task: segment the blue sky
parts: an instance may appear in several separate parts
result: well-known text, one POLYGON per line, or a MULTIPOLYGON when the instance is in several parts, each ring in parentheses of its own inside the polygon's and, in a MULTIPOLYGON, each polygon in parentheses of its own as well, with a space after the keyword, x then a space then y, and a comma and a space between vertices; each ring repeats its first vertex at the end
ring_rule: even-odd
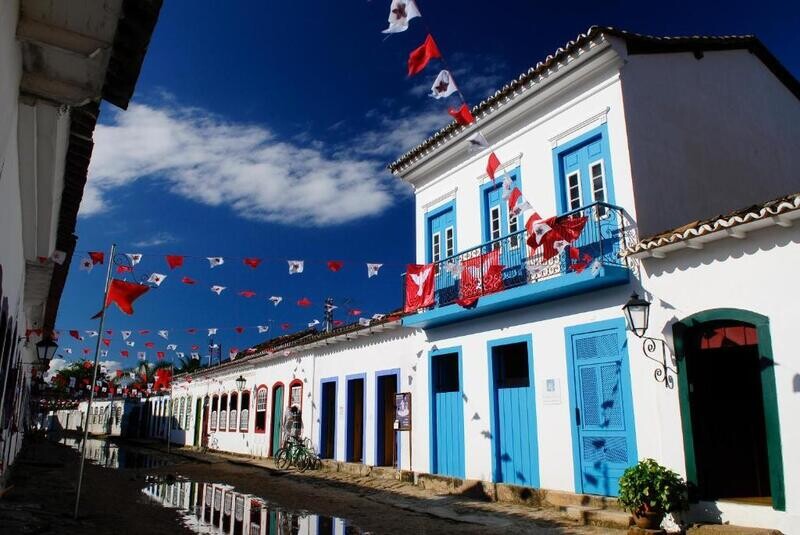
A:
MULTIPOLYGON (((413 20, 409 31, 387 38, 379 32, 385 27, 390 0, 278 2, 246 1, 220 3, 206 0, 191 3, 165 2, 131 106, 125 113, 104 105, 78 231, 78 251, 105 250, 115 241, 122 252, 144 253, 138 273, 167 273, 167 280, 136 303, 134 317, 111 308, 105 326, 115 331, 108 359, 119 360, 119 349, 130 349, 129 366, 148 339, 161 348, 171 341, 188 353, 194 343, 206 349, 205 328, 218 326, 225 355, 230 347, 245 348, 265 339, 251 326, 272 324, 271 335, 281 334, 280 323, 290 322, 294 331, 321 317, 324 297, 332 297, 339 306, 336 317, 344 320, 347 308, 360 308, 367 316, 402 306, 401 271, 413 257, 413 203, 410 190, 384 170, 386 164, 449 120, 446 103, 426 97, 438 65, 409 80, 404 74, 407 55, 431 29, 469 103, 475 103, 595 23, 659 35, 756 33, 793 74, 800 75, 800 54, 796 50, 800 8, 789 2, 714 2, 653 3, 635 2, 452 2, 419 0, 423 20, 413 20), (137 346, 125 348, 119 330, 170 329, 169 342, 154 336, 133 336, 137 346), (164 254, 189 254, 184 268, 169 272, 164 254), (288 275, 286 259, 305 259, 304 274, 288 275), (378 277, 367 279, 365 261, 385 264, 378 277), (242 256, 261 257, 265 262, 255 271, 242 264, 242 256), (205 256, 226 256, 226 264, 211 271, 205 256), (341 273, 327 271, 326 260, 344 260, 341 273), (213 283, 229 288, 218 297, 208 289, 213 283), (274 308, 266 299, 281 294, 285 302, 274 308), (307 296, 314 304, 305 310, 294 303, 307 296), (258 294, 249 300, 235 294, 246 288, 258 294), (180 283, 183 275, 199 281, 194 287, 180 283), (238 325, 252 327, 240 335, 232 330, 238 325), (184 332, 190 326, 200 329, 194 337, 184 332)), ((97 322, 88 320, 100 307, 104 270, 99 266, 89 274, 78 269, 81 253, 76 253, 57 320, 57 329, 97 330, 97 322)), ((61 347, 73 347, 72 361, 81 358, 83 344, 62 335, 61 347)))

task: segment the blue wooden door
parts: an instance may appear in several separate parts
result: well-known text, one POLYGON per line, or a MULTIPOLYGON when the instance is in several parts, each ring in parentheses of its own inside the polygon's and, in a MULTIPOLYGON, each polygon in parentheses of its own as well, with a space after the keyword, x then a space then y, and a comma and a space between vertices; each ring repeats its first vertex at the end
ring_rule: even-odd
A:
MULTIPOLYGON (((526 253, 523 235, 516 235, 518 231, 522 230, 524 223, 521 216, 512 216, 509 209, 508 200, 503 198, 503 188, 501 182, 498 178, 496 184, 488 185, 484 192, 484 220, 483 229, 485 242, 490 243, 483 249, 484 254, 496 249, 500 249, 500 262, 504 267, 504 279, 506 284, 520 282, 513 280, 525 272, 523 265, 526 253)), ((512 188, 519 186, 515 175, 509 175, 513 182, 512 188)))
POLYGON ((529 359, 529 344, 523 341, 499 345, 491 346, 493 399, 494 481, 533 487, 539 487, 534 384, 529 359))
MULTIPOLYGON (((427 239, 428 247, 426 254, 427 262, 439 262, 456 254, 456 233, 454 205, 450 205, 433 213, 428 219, 428 235, 427 239)), ((440 305, 449 304, 458 298, 457 282, 452 272, 445 269, 437 269, 435 276, 435 289, 437 301, 440 305)))
POLYGON ((567 333, 571 363, 570 375, 575 430, 573 434, 577 492, 615 497, 618 493, 618 481, 625 469, 637 462, 636 445, 624 320, 620 319, 568 329, 567 333))
POLYGON ((273 388, 273 400, 272 423, 272 447, 271 451, 273 456, 281 447, 282 428, 283 412, 283 394, 284 390, 282 384, 273 388))
POLYGON ((431 427, 432 432, 431 443, 431 473, 464 478, 464 448, 463 405, 460 380, 460 357, 458 353, 449 353, 433 356, 431 360, 431 373, 432 410, 431 427))

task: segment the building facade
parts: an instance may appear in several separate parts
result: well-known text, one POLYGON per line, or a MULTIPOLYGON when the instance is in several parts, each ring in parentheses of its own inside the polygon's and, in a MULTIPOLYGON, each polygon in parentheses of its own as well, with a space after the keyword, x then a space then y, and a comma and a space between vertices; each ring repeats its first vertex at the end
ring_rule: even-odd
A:
POLYGON ((102 100, 124 109, 128 106, 161 5, 161 0, 111 0, 61 3, 36 0, 11 0, 0 3, 0 449, 0 488, 4 483, 8 470, 21 446, 24 430, 31 424, 29 406, 31 386, 39 367, 35 345, 44 339, 55 338, 54 323, 77 237, 73 234, 93 146, 92 137, 102 100))
POLYGON ((472 109, 478 124, 447 126, 390 165, 392 172, 415 188, 416 264, 433 266, 434 302, 407 315, 271 343, 255 354, 176 379, 172 390, 173 442, 259 456, 271 456, 281 444, 280 425, 289 405, 300 407, 307 435, 323 458, 475 480, 585 494, 616 496, 621 473, 642 458, 652 458, 684 475, 694 485, 691 519, 800 531, 800 427, 793 416, 800 411, 800 358, 792 349, 792 329, 797 320, 792 268, 800 258, 798 175, 793 160, 800 138, 800 85, 754 37, 657 38, 594 27, 472 109), (504 183, 519 190, 552 230, 568 238, 561 247, 537 246, 536 227, 525 225, 533 210, 515 215, 503 192, 504 183), (649 328, 635 334, 622 313, 633 291, 649 302, 649 328), (469 153, 466 138, 482 131, 502 163, 497 181, 486 175, 487 151, 469 153), (410 393, 411 430, 395 431, 395 393, 410 393))

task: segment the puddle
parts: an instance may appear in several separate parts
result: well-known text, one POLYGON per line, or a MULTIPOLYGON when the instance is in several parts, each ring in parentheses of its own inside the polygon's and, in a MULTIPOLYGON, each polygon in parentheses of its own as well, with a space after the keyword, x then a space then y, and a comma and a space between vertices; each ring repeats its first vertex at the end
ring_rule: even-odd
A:
MULTIPOLYGON (((109 441, 89 437, 86 443, 86 459, 96 465, 107 468, 118 469, 142 469, 159 467, 174 464, 169 460, 158 456, 124 447, 120 447, 109 441)), ((52 439, 53 441, 71 447, 80 453, 81 449, 82 438, 64 436, 52 439)))
POLYGON ((201 483, 183 479, 166 480, 162 478, 148 478, 148 484, 142 491, 149 499, 164 507, 179 510, 183 525, 197 534, 269 535, 366 535, 370 533, 354 526, 344 519, 317 515, 309 512, 287 510, 256 496, 238 492, 230 485, 211 483, 201 483))

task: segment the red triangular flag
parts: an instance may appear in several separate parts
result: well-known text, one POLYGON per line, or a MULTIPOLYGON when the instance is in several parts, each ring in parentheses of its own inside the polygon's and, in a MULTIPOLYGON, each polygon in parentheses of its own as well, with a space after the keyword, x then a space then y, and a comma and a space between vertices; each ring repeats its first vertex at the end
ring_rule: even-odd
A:
POLYGON ((192 345, 191 348, 194 352, 195 351, 199 350, 199 345, 192 345))
POLYGON ((165 356, 165 353, 161 351, 158 351, 157 354, 157 358, 158 360, 162 360, 165 356))
POLYGON ((188 277, 183 277, 181 280, 184 284, 193 285, 197 282, 195 280, 188 277))
POLYGON ((148 330, 138 330, 139 334, 143 336, 148 334, 151 332, 148 330))
POLYGON ((282 323, 281 326, 282 330, 286 331, 290 329, 291 325, 288 323, 282 323))
POLYGON ((123 265, 118 265, 117 268, 117 273, 124 273, 133 272, 133 268, 131 266, 123 265))
POLYGON ((255 292, 251 290, 244 290, 239 292, 239 295, 246 298, 251 298, 256 295, 256 292, 255 292))
POLYGON ((244 327, 238 326, 234 329, 238 334, 242 334, 244 331, 245 330, 244 327))
POLYGON ((144 346, 148 348, 152 348, 154 347, 154 343, 152 342, 145 342, 144 346))
MULTIPOLYGON (((129 315, 133 314, 133 310, 132 305, 134 301, 150 290, 150 286, 124 281, 113 278, 109 287, 105 307, 108 307, 112 302, 116 304, 121 311, 129 315)), ((100 311, 93 319, 100 317, 103 311, 100 311)))
POLYGON ((129 351, 125 350, 121 350, 120 353, 122 357, 127 358, 129 355, 129 351))
POLYGON ((333 272, 337 272, 341 270, 343 266, 343 262, 339 261, 332 260, 327 262, 327 266, 329 270, 333 272))
POLYGON ((190 329, 186 329, 186 332, 190 334, 195 334, 197 330, 196 328, 188 328, 190 329))
POLYGON ((83 339, 83 338, 79 333, 79 331, 75 330, 70 330, 69 333, 72 337, 80 341, 84 340, 83 339))
POLYGON ((103 340, 102 338, 102 342, 106 347, 110 347, 111 341, 112 340, 108 339, 104 338, 103 340))
POLYGON ((170 269, 175 269, 179 267, 183 266, 184 260, 184 256, 178 255, 166 255, 166 261, 170 269))
POLYGON ((440 52, 431 34, 428 34, 423 44, 419 47, 410 53, 408 61, 408 76, 412 76, 422 71, 427 65, 431 59, 442 57, 440 52))
POLYGON ((307 307, 311 306, 312 302, 306 297, 304 297, 297 301, 297 305, 301 307, 307 308, 307 307))
POLYGON ((244 258, 243 262, 250 267, 254 269, 255 269, 259 266, 262 261, 260 258, 244 258))
POLYGON ((469 108, 466 104, 462 104, 462 106, 457 109, 449 108, 448 113, 455 119, 456 123, 466 126, 474 122, 475 120, 469 108))
POLYGON ((491 152, 487 164, 486 171, 488 176, 494 181, 495 179, 495 174, 496 170, 500 167, 501 163, 499 159, 494 152, 491 152))
POLYGON ((91 260, 93 265, 99 264, 103 264, 104 262, 104 253, 102 252, 93 252, 89 251, 88 254, 91 260))

